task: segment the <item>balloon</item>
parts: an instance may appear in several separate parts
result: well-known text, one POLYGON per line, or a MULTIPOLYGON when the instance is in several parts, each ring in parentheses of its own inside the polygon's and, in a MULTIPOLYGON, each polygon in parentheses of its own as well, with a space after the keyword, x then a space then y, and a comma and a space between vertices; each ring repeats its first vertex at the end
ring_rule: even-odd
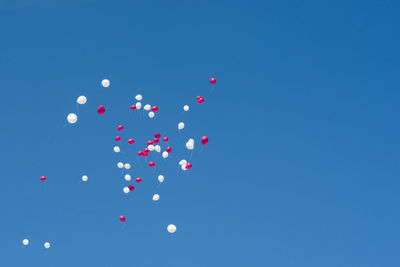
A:
POLYGON ((187 163, 187 161, 183 159, 179 162, 179 165, 183 166, 181 165, 186 165, 187 163))
POLYGON ((194 148, 194 144, 190 142, 187 142, 186 144, 186 148, 189 150, 193 150, 194 148))
POLYGON ((126 174, 125 177, 124 177, 126 181, 130 181, 131 180, 131 176, 128 174, 126 174))
POLYGON ((184 172, 185 171, 187 170, 185 165, 182 165, 181 168, 184 172))
POLYGON ((22 241, 23 245, 27 246, 29 244, 29 240, 27 239, 25 239, 22 241))
POLYGON ((75 124, 77 121, 77 115, 74 113, 70 113, 69 115, 68 113, 67 120, 70 124, 75 124))
POLYGON ((159 138, 161 137, 161 134, 157 132, 157 133, 154 134, 154 137, 158 139, 159 138))
POLYGON ((131 168, 131 165, 128 163, 127 162, 124 166, 126 170, 127 168, 127 170, 131 168))
POLYGON ((159 139, 158 138, 154 138, 153 142, 156 144, 158 144, 159 143, 159 139))
POLYGON ((149 111, 151 109, 151 105, 147 104, 144 106, 144 110, 149 111))
POLYGON ((82 177, 82 181, 84 182, 88 181, 88 176, 84 175, 82 177))
POLYGON ((121 222, 125 222, 126 220, 125 216, 121 215, 119 218, 121 222))
POLYGON ((123 168, 124 166, 125 165, 121 162, 118 162, 117 167, 119 168, 123 168))
POLYGON ((194 145, 194 139, 189 139, 188 141, 189 143, 193 143, 194 145))
POLYGON ((201 139, 201 143, 204 145, 206 145, 208 142, 208 137, 207 136, 203 136, 201 139))
POLYGON ((134 144, 134 139, 130 138, 129 140, 128 138, 128 144, 134 144))
POLYGON ((183 107, 184 111, 189 111, 189 107, 190 106, 186 105, 183 107))
POLYGON ((197 101, 203 97, 200 96, 198 96, 196 97, 197 101))
POLYGON ((118 131, 122 131, 123 129, 123 125, 119 125, 117 128, 118 131))
POLYGON ((155 167, 156 164, 154 163, 156 162, 150 161, 149 164, 150 167, 155 167))
POLYGON ((116 136, 115 139, 118 143, 121 139, 121 137, 120 136, 116 136))
POLYGON ((145 148, 144 151, 145 154, 148 154, 149 153, 149 149, 147 148, 145 148))
POLYGON ((134 180, 138 183, 139 183, 143 180, 139 177, 138 177, 134 180))
POLYGON ((150 109, 154 112, 157 112, 158 111, 158 107, 156 106, 154 106, 150 109))
POLYGON ((148 114, 149 118, 153 118, 155 115, 155 113, 153 112, 149 112, 148 114))
POLYGON ((163 175, 159 175, 158 178, 158 180, 161 184, 164 180, 164 176, 163 175))
POLYGON ((168 142, 169 138, 168 137, 164 137, 163 140, 164 142, 168 142))
POLYGON ((132 110, 136 110, 136 105, 131 105, 130 109, 132 110))
POLYGON ((114 146, 114 149, 113 147, 114 152, 118 153, 119 151, 120 153, 120 148, 118 146, 114 146))
POLYGON ((153 197, 153 201, 158 201, 160 197, 158 194, 154 194, 153 197))
POLYGON ((169 152, 164 151, 162 154, 162 156, 164 159, 167 158, 169 154, 167 153, 169 152))
POLYGON ((124 187, 123 190, 123 192, 126 194, 130 192, 128 191, 130 191, 128 187, 124 187))
POLYGON ((171 224, 167 226, 167 229, 169 233, 175 233, 177 229, 175 225, 173 224, 171 224))
POLYGON ((141 109, 142 105, 140 102, 137 102, 135 106, 136 106, 137 109, 141 109))
POLYGON ((154 151, 155 149, 154 145, 149 145, 148 147, 149 151, 154 151))
POLYGON ((161 147, 158 145, 155 146, 155 151, 157 152, 161 152, 161 147))
POLYGON ((144 155, 143 151, 138 151, 138 156, 143 156, 144 155))
POLYGON ((200 98, 198 101, 199 104, 203 104, 204 102, 204 98, 200 98))
POLYGON ((187 169, 191 169, 192 168, 192 164, 191 163, 187 163, 185 167, 187 169))
POLYGON ((45 176, 41 176, 40 179, 42 181, 46 181, 47 178, 45 176))
POLYGON ((180 130, 184 128, 185 126, 183 122, 180 122, 178 125, 178 129, 180 130))
POLYGON ((213 86, 214 85, 216 84, 216 80, 213 76, 210 80, 210 82, 213 86))
POLYGON ((171 147, 167 147, 166 150, 168 153, 168 154, 171 153, 172 150, 171 147))
POLYGON ((142 95, 138 94, 138 96, 137 94, 135 98, 137 101, 141 101, 142 99, 142 95))
POLYGON ((104 79, 104 81, 103 79, 101 83, 102 85, 102 86, 106 88, 110 86, 110 81, 108 79, 104 79))
POLYGON ((77 100, 78 105, 79 104, 83 104, 82 105, 86 103, 87 102, 87 98, 84 96, 79 96, 77 100))
POLYGON ((129 185, 128 187, 130 191, 132 191, 136 188, 132 185, 129 185))
POLYGON ((103 115, 105 112, 105 107, 102 105, 100 105, 97 109, 97 111, 99 115, 103 115))
POLYGON ((153 141, 152 140, 148 140, 147 143, 147 145, 152 145, 153 143, 153 141))
POLYGON ((49 242, 45 242, 44 245, 45 248, 48 249, 49 249, 51 245, 50 244, 49 242))

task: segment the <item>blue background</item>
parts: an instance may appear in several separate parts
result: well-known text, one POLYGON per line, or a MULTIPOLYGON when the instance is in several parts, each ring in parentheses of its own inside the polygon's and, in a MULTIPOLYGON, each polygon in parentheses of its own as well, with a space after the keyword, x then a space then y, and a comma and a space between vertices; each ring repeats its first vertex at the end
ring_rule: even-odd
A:
POLYGON ((399 165, 399 115, 400 1, 183 1, 3 1, 0 5, 0 74, 1 102, 0 266, 301 266, 310 267, 333 266, 400 266, 399 165), (151 169, 135 154, 156 131, 169 136, 173 152, 165 162, 159 156, 156 169, 151 169), (128 173, 144 178, 132 194, 124 195, 121 187, 128 185, 116 165, 118 161, 129 162, 134 166, 128 173), (143 104, 157 105, 160 109, 152 121, 142 112, 131 112, 129 108, 138 92, 144 96, 143 104), (177 161, 191 156, 183 144, 192 137, 196 140, 192 169, 185 173, 179 171, 177 161), (65 126, 67 113, 76 111, 76 98, 82 94, 88 96, 88 104, 79 107, 78 124, 65 126), (113 153, 116 125, 125 124, 120 154, 113 153), (201 153, 199 140, 202 135, 209 135, 210 141, 201 153), (178 231, 171 236, 165 229, 170 222, 177 225, 178 231), (107 113, 100 117, 95 110, 100 103, 106 106, 107 113), (181 137, 176 129, 179 121, 187 123, 181 137), (205 96, 206 102, 201 106, 194 101, 197 95, 205 96), (100 87, 103 77, 112 80, 109 88, 100 87), (213 75, 218 79, 214 90, 208 82, 213 75), (156 177, 163 173, 166 181, 159 186, 156 177), (162 198, 156 203, 151 200, 153 193, 159 193, 162 198), (118 218, 122 213, 128 218, 124 227, 118 218), (133 136, 137 142, 131 147, 125 141, 133 136), (190 113, 181 111, 184 104, 191 105, 190 113), (87 183, 79 181, 84 173, 90 177, 87 183), (23 238, 29 238, 30 246, 22 246, 23 238), (47 250, 42 247, 46 240, 53 246, 47 250), (44 184, 39 179, 43 174, 49 178, 44 184))

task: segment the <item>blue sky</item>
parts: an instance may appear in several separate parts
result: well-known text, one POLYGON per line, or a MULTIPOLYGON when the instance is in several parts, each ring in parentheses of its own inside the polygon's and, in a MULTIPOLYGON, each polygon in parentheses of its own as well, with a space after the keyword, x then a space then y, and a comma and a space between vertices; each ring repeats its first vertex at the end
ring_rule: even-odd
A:
POLYGON ((0 190, 0 266, 272 266, 277 267, 400 266, 399 165, 399 47, 400 5, 398 1, 37 1, 0 1, 0 60, 1 94, 0 155, 2 175, 0 190), (158 157, 156 170, 150 169, 136 153, 156 130, 168 136, 174 153, 164 162, 158 157), (124 195, 121 188, 127 184, 116 165, 117 161, 130 162, 133 167, 130 174, 144 178, 133 194, 124 195), (160 107, 155 119, 150 120, 140 112, 130 112, 129 108, 138 92, 144 96, 143 102, 160 107), (192 170, 184 174, 178 170, 178 160, 190 157, 183 145, 189 137, 196 140, 192 170), (137 140, 134 146, 120 145, 123 153, 116 155, 112 150, 117 124, 125 124, 123 138, 133 137, 137 140), (76 111, 76 97, 86 95, 89 103, 79 108, 77 125, 64 127, 67 113, 76 111), (206 134, 211 140, 200 154, 199 139, 206 134), (107 113, 100 117, 95 110, 99 104, 106 105, 107 113), (181 137, 175 127, 181 120, 187 123, 181 137), (165 230, 169 223, 176 224, 178 231, 172 235, 165 230), (99 83, 104 77, 111 80, 110 88, 102 88, 99 83), (218 84, 212 92, 208 81, 214 75, 218 84), (197 95, 205 96, 206 102, 201 106, 194 101, 197 95), (159 187, 156 178, 162 172, 166 181, 159 187), (128 218, 123 228, 118 218, 122 213, 128 218), (154 203, 151 199, 154 193, 160 193, 160 201, 154 203), (29 238, 30 246, 22 247, 22 238, 29 238), (42 247, 46 240, 53 245, 48 251, 42 247), (190 112, 184 113, 181 108, 186 104, 191 106, 190 112), (87 184, 80 181, 83 174, 90 176, 87 184), (44 184, 39 179, 43 174, 49 178, 44 184))

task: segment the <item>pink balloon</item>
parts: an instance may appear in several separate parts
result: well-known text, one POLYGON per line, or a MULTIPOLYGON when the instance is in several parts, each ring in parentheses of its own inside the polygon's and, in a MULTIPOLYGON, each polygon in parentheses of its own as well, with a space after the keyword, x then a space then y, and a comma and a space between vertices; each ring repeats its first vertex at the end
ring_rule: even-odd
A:
POLYGON ((150 167, 155 167, 156 164, 152 161, 150 161, 149 164, 150 167))
POLYGON ((123 125, 119 125, 117 128, 118 131, 122 131, 123 129, 123 125))
POLYGON ((130 191, 132 191, 136 188, 132 185, 129 185, 128 187, 130 191))
POLYGON ((125 222, 126 220, 125 216, 121 215, 119 218, 121 222, 125 222))
POLYGON ((145 148, 144 151, 145 154, 148 154, 150 152, 148 148, 145 148))
POLYGON ((144 155, 143 151, 138 151, 138 156, 143 156, 144 155))
POLYGON ((185 169, 191 169, 192 168, 192 164, 191 163, 187 163, 185 167, 187 168, 185 169))
POLYGON ((168 142, 169 138, 168 137, 164 137, 163 140, 164 142, 168 142))
POLYGON ((168 154, 171 153, 172 150, 171 147, 167 147, 166 150, 168 153, 168 154))
POLYGON ((132 110, 136 110, 136 105, 133 105, 129 108, 132 110))
POLYGON ((121 137, 120 136, 116 136, 115 139, 118 143, 121 139, 121 137))
POLYGON ((160 143, 159 142, 159 139, 157 138, 156 138, 152 141, 156 144, 160 143))
POLYGON ((97 111, 99 115, 103 115, 105 112, 106 111, 104 106, 102 105, 100 105, 97 109, 97 111))
POLYGON ((154 112, 157 112, 158 111, 158 107, 156 106, 154 106, 150 109, 154 112))
POLYGON ((138 177, 134 180, 138 183, 139 183, 143 180, 139 177, 138 177))
POLYGON ((201 96, 197 96, 196 99, 198 100, 202 98, 201 96))
POLYGON ((217 84, 216 83, 216 79, 214 77, 210 79, 210 83, 213 85, 217 84))
POLYGON ((46 181, 47 178, 45 176, 41 176, 40 179, 42 181, 46 181))
POLYGON ((200 97, 202 98, 198 99, 198 103, 200 104, 204 103, 204 98, 200 97))
POLYGON ((155 138, 160 138, 161 136, 161 134, 157 132, 157 133, 154 134, 155 138))
POLYGON ((130 138, 129 140, 128 138, 128 143, 130 144, 134 144, 134 139, 130 138))
POLYGON ((207 136, 203 136, 201 139, 201 143, 204 145, 206 145, 208 142, 208 137, 207 136))
POLYGON ((148 146, 153 144, 153 141, 149 140, 148 142, 147 140, 147 144, 148 146))

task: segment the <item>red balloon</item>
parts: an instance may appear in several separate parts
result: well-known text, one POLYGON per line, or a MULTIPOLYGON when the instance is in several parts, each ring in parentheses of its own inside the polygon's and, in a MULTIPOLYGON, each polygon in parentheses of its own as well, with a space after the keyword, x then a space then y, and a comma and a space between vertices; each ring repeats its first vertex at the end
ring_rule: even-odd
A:
POLYGON ((133 105, 129 108, 132 110, 136 110, 136 105, 133 105))
POLYGON ((200 104, 204 103, 204 98, 201 97, 198 101, 199 105, 200 104))
POLYGON ((169 138, 168 140, 168 137, 164 137, 163 140, 164 142, 168 142, 169 138))
POLYGON ((158 111, 158 107, 156 106, 154 106, 150 109, 154 112, 157 112, 158 111))
POLYGON ((198 100, 202 98, 201 96, 197 96, 196 99, 198 100))
POLYGON ((185 169, 191 169, 192 168, 192 164, 191 163, 187 163, 185 167, 187 168, 185 169))
POLYGON ((119 125, 117 128, 118 131, 122 131, 123 129, 123 125, 119 125))
POLYGON ((143 151, 138 151, 138 156, 143 156, 144 155, 143 151))
POLYGON ((157 133, 154 134, 155 138, 160 138, 161 136, 161 134, 157 132, 157 133))
POLYGON ((153 141, 149 140, 148 142, 147 140, 147 144, 148 146, 153 144, 153 141))
POLYGON ((126 220, 125 216, 121 215, 119 218, 121 222, 125 222, 126 220))
POLYGON ((128 143, 130 144, 134 144, 134 139, 130 138, 129 140, 128 138, 128 143))
POLYGON ((171 153, 172 150, 171 147, 167 147, 166 150, 168 153, 171 153))
POLYGON ((138 177, 134 180, 138 183, 139 183, 143 180, 139 177, 138 177))
POLYGON ((130 191, 132 191, 136 188, 132 185, 129 185, 128 187, 130 191))
POLYGON ((115 139, 118 143, 121 139, 121 137, 120 136, 116 136, 115 139))
POLYGON ((45 176, 41 176, 40 179, 41 181, 45 181, 47 178, 45 176))
POLYGON ((216 80, 213 76, 210 80, 210 82, 213 86, 214 85, 216 84, 216 80))
POLYGON ((97 109, 97 111, 99 115, 103 115, 105 112, 106 111, 104 106, 102 105, 100 105, 97 109))
POLYGON ((145 148, 144 151, 145 154, 148 154, 150 152, 148 148, 145 148))
POLYGON ((152 141, 156 144, 160 143, 159 142, 159 139, 157 138, 156 138, 152 141))
POLYGON ((149 164, 150 167, 154 167, 156 164, 152 161, 150 161, 149 164))
POLYGON ((206 145, 208 142, 208 137, 207 136, 203 136, 201 139, 201 143, 204 145, 206 145))

